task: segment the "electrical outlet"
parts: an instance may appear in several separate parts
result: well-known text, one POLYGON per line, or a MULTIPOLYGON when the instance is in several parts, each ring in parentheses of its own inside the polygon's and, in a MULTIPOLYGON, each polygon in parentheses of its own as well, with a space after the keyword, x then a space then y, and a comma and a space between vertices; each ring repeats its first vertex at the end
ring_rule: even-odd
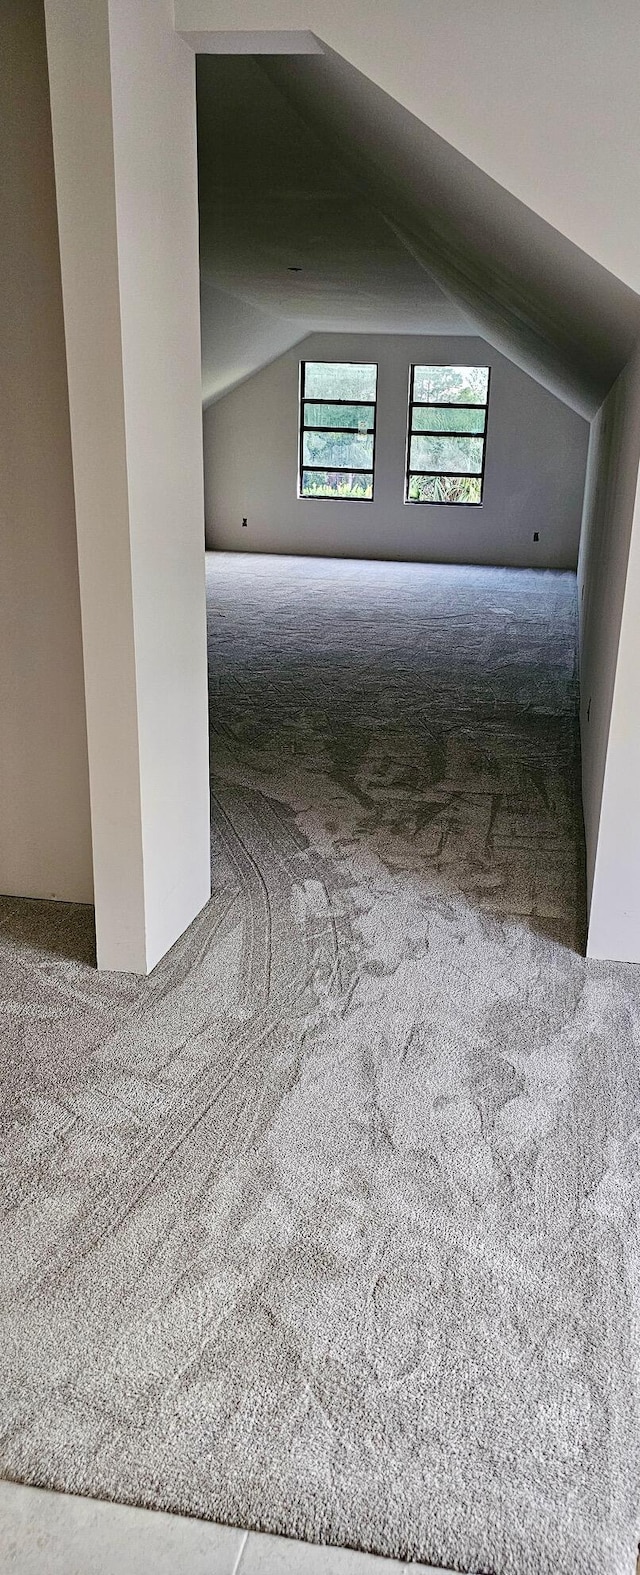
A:
POLYGON ((248 523, 247 517, 243 517, 242 522, 242 527, 245 528, 247 527, 248 523))

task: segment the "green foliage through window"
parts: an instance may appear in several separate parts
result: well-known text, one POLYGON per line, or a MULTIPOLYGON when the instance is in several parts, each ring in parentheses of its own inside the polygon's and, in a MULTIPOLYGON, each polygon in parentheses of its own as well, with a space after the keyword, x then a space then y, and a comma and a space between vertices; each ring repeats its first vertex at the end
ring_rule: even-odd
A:
POLYGON ((305 430, 303 434, 302 455, 303 466, 318 466, 324 468, 340 468, 373 469, 373 434, 369 435, 356 433, 348 434, 331 431, 312 431, 305 430))
POLYGON ((373 495, 373 486, 377 377, 377 365, 369 363, 302 362, 301 367, 299 468, 299 495, 303 498, 337 500, 371 501, 373 495))
POLYGON ((479 505, 482 501, 489 383, 489 368, 483 367, 430 366, 414 365, 411 370, 406 490, 407 502, 479 505))
POLYGON ((338 471, 302 471, 301 496, 313 498, 371 500, 373 494, 371 477, 367 474, 338 471))
POLYGON ((372 363, 306 362, 302 363, 304 370, 304 391, 306 399, 325 400, 347 400, 376 402, 377 365, 372 363))
POLYGON ((410 476, 409 485, 408 501, 417 502, 471 504, 478 504, 481 500, 481 478, 473 476, 449 476, 445 475, 431 476, 410 476))

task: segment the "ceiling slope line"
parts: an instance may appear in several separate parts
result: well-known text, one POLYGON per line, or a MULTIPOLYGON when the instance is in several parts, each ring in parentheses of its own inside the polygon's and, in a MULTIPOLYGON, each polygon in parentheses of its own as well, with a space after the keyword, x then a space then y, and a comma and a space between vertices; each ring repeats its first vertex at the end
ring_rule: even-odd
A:
POLYGON ((584 252, 374 84, 322 41, 323 56, 306 61, 263 60, 260 66, 332 154, 340 157, 383 219, 445 294, 469 316, 479 332, 523 369, 584 416, 592 416, 625 363, 640 332, 640 297, 584 252))

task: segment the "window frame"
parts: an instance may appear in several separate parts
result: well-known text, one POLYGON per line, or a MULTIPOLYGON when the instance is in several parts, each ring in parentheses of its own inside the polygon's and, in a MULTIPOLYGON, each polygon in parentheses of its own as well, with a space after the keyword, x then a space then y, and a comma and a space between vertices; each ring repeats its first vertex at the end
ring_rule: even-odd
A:
POLYGON ((479 508, 483 507, 487 444, 489 402, 492 370, 490 366, 483 367, 487 372, 486 398, 483 404, 454 401, 423 401, 414 399, 415 373, 418 366, 428 365, 447 367, 454 367, 457 363, 410 363, 404 500, 405 504, 432 507, 479 508), (410 467, 412 437, 434 435, 445 437, 482 437, 482 466, 480 472, 458 471, 435 471, 414 469, 410 467), (484 428, 482 433, 462 433, 458 431, 451 432, 443 430, 433 434, 415 432, 413 426, 413 412, 415 408, 422 409, 461 409, 484 410, 484 428), (480 496, 478 501, 445 499, 440 500, 409 497, 410 480, 414 476, 424 476, 452 478, 472 476, 480 480, 480 496))
POLYGON ((299 501, 314 503, 373 503, 375 493, 375 476, 379 362, 368 361, 338 360, 334 359, 323 361, 300 361, 299 388, 298 486, 297 493, 299 501), (305 402, 317 405, 348 406, 360 405, 368 407, 373 406, 373 426, 364 429, 364 434, 373 437, 371 467, 333 467, 325 465, 311 465, 303 463, 304 433, 309 432, 356 434, 363 429, 309 425, 305 424, 305 402), (306 368, 308 364, 317 365, 375 366, 375 399, 320 398, 305 395, 306 368), (338 474, 359 474, 371 476, 371 497, 343 496, 309 496, 302 491, 303 473, 311 471, 338 474))

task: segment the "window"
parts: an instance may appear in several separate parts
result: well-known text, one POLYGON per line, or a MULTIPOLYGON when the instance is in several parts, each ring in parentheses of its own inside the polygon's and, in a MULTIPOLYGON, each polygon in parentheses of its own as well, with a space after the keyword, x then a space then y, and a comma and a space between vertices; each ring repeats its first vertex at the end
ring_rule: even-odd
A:
POLYGON ((419 503, 480 505, 482 501, 489 380, 489 367, 436 366, 414 365, 411 369, 409 404, 409 422, 405 502, 419 503))
POLYGON ((371 501, 373 495, 377 376, 377 365, 367 363, 301 362, 300 414, 299 497, 313 499, 371 501))

